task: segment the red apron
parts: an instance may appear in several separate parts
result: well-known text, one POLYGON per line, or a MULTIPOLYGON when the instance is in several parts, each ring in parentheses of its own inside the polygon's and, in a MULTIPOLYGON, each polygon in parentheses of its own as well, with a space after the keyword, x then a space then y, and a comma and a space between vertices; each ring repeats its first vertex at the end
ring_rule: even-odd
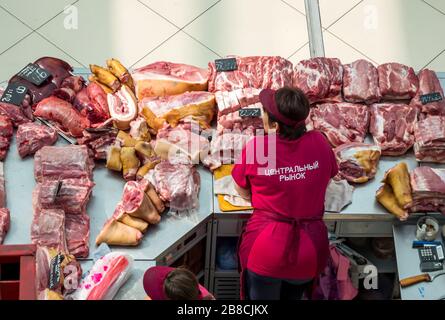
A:
POLYGON ((249 254, 257 238, 269 223, 277 222, 286 223, 292 225, 291 235, 287 238, 285 246, 287 252, 289 252, 288 259, 288 264, 293 264, 298 256, 300 237, 300 231, 302 227, 309 236, 317 250, 318 259, 317 270, 317 274, 321 273, 326 266, 329 253, 329 244, 326 227, 323 221, 322 215, 314 217, 300 217, 296 218, 288 217, 275 213, 262 210, 256 210, 241 234, 238 246, 239 269, 240 275, 240 287, 241 301, 247 298, 245 290, 246 285, 245 280, 245 272, 247 265, 249 254), (260 225, 255 228, 249 228, 249 224, 255 220, 253 219, 257 219, 256 223, 260 225), (297 250, 292 250, 294 245, 297 250))

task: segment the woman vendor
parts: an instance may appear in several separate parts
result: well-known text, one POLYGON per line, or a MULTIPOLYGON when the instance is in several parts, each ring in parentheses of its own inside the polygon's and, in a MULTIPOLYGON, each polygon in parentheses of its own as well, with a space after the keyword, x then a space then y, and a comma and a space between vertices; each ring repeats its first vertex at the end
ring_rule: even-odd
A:
POLYGON ((241 299, 260 300, 296 300, 301 299, 305 290, 310 288, 314 280, 326 265, 329 250, 328 233, 323 221, 325 193, 329 182, 339 171, 334 154, 327 140, 320 132, 314 131, 307 132, 305 123, 310 111, 309 101, 300 89, 283 88, 277 91, 269 89, 263 90, 259 96, 264 109, 263 120, 266 136, 258 135, 247 143, 234 167, 232 174, 237 189, 241 196, 251 200, 254 211, 242 235, 238 252, 241 272, 241 299))

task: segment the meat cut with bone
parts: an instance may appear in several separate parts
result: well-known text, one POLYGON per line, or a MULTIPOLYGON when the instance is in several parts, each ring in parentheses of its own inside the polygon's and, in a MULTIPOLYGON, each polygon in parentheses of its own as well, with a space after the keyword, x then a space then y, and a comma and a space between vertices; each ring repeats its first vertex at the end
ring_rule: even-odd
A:
POLYGON ((385 103, 383 104, 375 104, 371 106, 371 115, 370 132, 373 137, 375 143, 381 147, 382 151, 382 155, 393 156, 399 156, 404 154, 414 145, 414 129, 417 118, 417 109, 405 104, 399 104, 385 103))

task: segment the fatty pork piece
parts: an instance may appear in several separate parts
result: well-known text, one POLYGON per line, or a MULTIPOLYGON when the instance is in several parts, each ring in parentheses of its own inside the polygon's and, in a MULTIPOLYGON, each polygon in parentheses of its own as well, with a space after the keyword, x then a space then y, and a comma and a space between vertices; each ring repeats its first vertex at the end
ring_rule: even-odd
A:
POLYGON ((3 161, 6 157, 7 153, 9 149, 10 143, 13 133, 13 127, 11 121, 6 117, 0 115, 0 161, 3 161))
POLYGON ((57 141, 58 135, 56 131, 52 128, 42 125, 35 123, 27 123, 19 126, 16 135, 16 141, 19 155, 22 159, 29 155, 32 155, 43 147, 53 145, 57 141))
POLYGON ((396 63, 386 63, 378 66, 379 80, 379 86, 382 97, 385 100, 404 100, 413 98, 417 93, 419 85, 419 80, 412 68, 402 64, 396 63))
POLYGON ((347 102, 358 103, 363 102, 369 104, 380 101, 381 97, 379 86, 379 78, 377 68, 371 63, 365 60, 361 59, 343 66, 344 71, 343 74, 343 91, 344 97, 347 102))
POLYGON ((215 62, 209 62, 210 75, 208 88, 210 92, 225 91, 231 91, 244 88, 261 88, 278 89, 287 86, 292 86, 293 65, 290 61, 278 56, 249 56, 245 57, 235 57, 237 64, 237 69, 233 71, 223 72, 217 71, 215 62))
POLYGON ((67 252, 66 238, 65 233, 65 212, 60 209, 43 209, 35 208, 34 216, 31 227, 31 237, 32 243, 37 245, 56 249, 62 252, 67 252))
POLYGON ((341 92, 343 80, 343 67, 339 59, 319 57, 300 61, 295 68, 293 82, 293 86, 302 90, 307 96, 311 103, 324 102, 342 102, 341 92))
POLYGON ((423 69, 418 73, 419 81, 419 89, 416 95, 412 101, 411 100, 411 105, 416 106, 422 114, 427 116, 432 115, 445 115, 445 98, 443 89, 439 80, 435 72, 431 70, 427 69, 423 69), (432 93, 438 93, 442 96, 442 100, 425 104, 425 105, 420 101, 420 96, 430 94, 432 93))
POLYGON ((180 121, 189 121, 191 120, 198 121, 203 128, 209 128, 215 113, 215 97, 212 93, 197 91, 195 92, 187 92, 178 95, 158 97, 148 97, 143 99, 139 104, 139 109, 142 110, 141 114, 145 116, 146 120, 151 128, 158 130, 167 122, 169 124, 174 127, 177 126, 180 121), (152 118, 154 114, 155 119, 152 118))
POLYGON ((107 103, 109 107, 109 113, 115 127, 121 130, 125 130, 130 129, 130 125, 133 120, 138 117, 138 105, 137 100, 133 92, 130 88, 125 85, 123 85, 120 90, 113 94, 107 94, 107 103))
POLYGON ((136 94, 139 101, 146 97, 173 95, 180 94, 189 91, 206 91, 207 89, 209 77, 208 70, 189 65, 160 61, 135 70, 132 76, 136 85, 136 94))
POLYGON ((404 104, 395 104, 385 103, 383 104, 375 104, 370 107, 371 112, 370 131, 372 135, 375 143, 381 147, 382 151, 382 155, 391 156, 399 156, 404 154, 414 145, 414 129, 417 118, 417 108, 404 104))
POLYGON ((79 215, 84 213, 92 192, 94 185, 92 181, 87 178, 83 179, 48 180, 46 180, 37 185, 38 193, 38 197, 41 208, 48 209, 63 209, 66 214, 79 215))
POLYGON ((412 212, 437 212, 439 211, 445 214, 445 170, 423 166, 414 169, 411 173, 411 181, 413 200, 410 210, 412 212))
POLYGON ((311 115, 315 131, 318 130, 325 134, 327 138, 333 147, 337 147, 343 144, 353 142, 358 142, 363 143, 368 130, 369 122, 369 114, 368 107, 365 105, 345 103, 328 103, 324 104, 321 104, 311 110, 311 115))
POLYGON ((70 103, 64 100, 54 97, 50 97, 41 101, 37 106, 34 113, 35 117, 40 117, 44 119, 56 122, 60 126, 62 130, 66 131, 74 137, 82 137, 83 130, 90 127, 90 121, 76 110, 74 108, 70 103))
POLYGON ((8 231, 9 231, 10 225, 10 213, 8 209, 4 208, 0 208, 0 245, 3 244, 5 238, 8 231))
POLYGON ((415 154, 417 161, 424 162, 445 163, 445 116, 429 116, 424 119, 419 120, 416 124, 414 132, 416 141, 414 147, 415 154))
POLYGON ((51 146, 52 147, 45 146, 36 153, 34 158, 35 164, 34 170, 36 181, 41 182, 44 180, 55 180, 75 178, 87 178, 92 179, 94 165, 94 161, 89 156, 88 148, 85 146, 72 146, 57 147, 51 146))
POLYGON ((155 169, 149 172, 146 178, 155 188, 161 199, 170 205, 171 210, 178 211, 184 211, 197 209, 199 204, 200 177, 198 172, 194 166, 190 165, 177 164, 175 165, 167 161, 163 161, 155 167, 155 169))
POLYGON ((0 161, 0 208, 5 208, 6 206, 6 196, 5 183, 4 170, 4 166, 3 162, 0 161))
POLYGON ((339 164, 339 173, 341 177, 352 183, 364 183, 374 178, 376 173, 381 153, 380 147, 374 145, 359 143, 348 143, 339 147, 334 150, 339 164))
POLYGON ((401 162, 386 172, 384 178, 382 182, 387 184, 391 186, 398 203, 400 207, 405 209, 413 202, 412 193, 410 182, 410 176, 407 164, 405 162, 401 162))
POLYGON ((84 213, 80 214, 66 214, 65 219, 65 224, 66 240, 69 253, 73 255, 77 258, 87 258, 89 255, 89 248, 90 226, 90 218, 87 214, 84 213))
POLYGON ((206 138, 199 134, 199 125, 197 131, 193 125, 184 124, 174 128, 167 127, 159 131, 156 140, 154 150, 157 155, 163 159, 168 160, 173 163, 188 164, 199 164, 199 161, 205 158, 208 154, 210 147, 210 143, 206 138))

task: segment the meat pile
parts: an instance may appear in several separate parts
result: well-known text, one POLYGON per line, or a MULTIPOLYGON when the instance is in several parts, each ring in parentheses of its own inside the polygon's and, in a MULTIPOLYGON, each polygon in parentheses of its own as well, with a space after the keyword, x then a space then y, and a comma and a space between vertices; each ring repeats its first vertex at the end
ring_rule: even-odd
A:
POLYGON ((413 201, 412 205, 410 207, 410 212, 441 212, 445 214, 445 169, 437 169, 423 166, 414 169, 411 173, 411 181, 413 201))
POLYGON ((0 161, 0 245, 2 244, 10 227, 10 213, 8 209, 6 207, 6 197, 5 184, 4 173, 3 162, 0 161))
POLYGON ((371 116, 370 131, 376 144, 380 146, 382 150, 382 155, 397 156, 405 154, 414 144, 414 130, 417 119, 417 109, 411 106, 404 104, 385 103, 383 104, 373 104, 371 107, 371 116))
POLYGON ((269 57, 235 57, 237 62, 237 71, 217 72, 215 63, 209 63, 210 72, 209 91, 215 92, 215 96, 218 107, 217 128, 217 134, 213 138, 211 144, 211 155, 203 162, 213 170, 225 163, 234 163, 234 154, 238 154, 237 149, 242 149, 249 138, 257 133, 257 129, 262 131, 263 127, 262 113, 264 109, 258 97, 263 88, 277 89, 287 86, 292 86, 293 80, 293 67, 291 62, 281 57, 269 57), (249 109, 257 114, 244 116, 249 109))
POLYGON ((292 86, 293 67, 291 62, 281 57, 275 56, 253 56, 249 57, 236 57, 237 67, 236 71, 220 72, 217 71, 215 62, 209 63, 210 74, 208 88, 209 92, 226 91, 233 91, 239 89, 248 88, 267 89, 265 88, 278 89, 287 86, 292 86))
POLYGON ((62 252, 71 254, 79 258, 86 258, 89 254, 89 217, 86 212, 86 207, 90 197, 94 184, 92 180, 94 163, 90 157, 86 146, 49 147, 45 146, 35 154, 35 176, 37 184, 33 192, 33 201, 34 215, 31 230, 31 237, 34 244, 57 249, 62 252))
POLYGON ((369 114, 368 107, 365 105, 345 103, 326 103, 318 105, 311 110, 311 118, 315 130, 318 130, 324 133, 333 147, 337 147, 343 144, 353 142, 363 142, 368 131, 369 121, 369 114))
POLYGON ((359 143, 348 143, 342 145, 334 150, 335 155, 336 155, 339 167, 339 173, 342 178, 353 183, 364 183, 374 178, 376 173, 381 153, 380 147, 374 145, 359 143))
POLYGON ((13 133, 13 128, 12 123, 9 119, 8 117, 2 116, 0 114, 0 161, 3 161, 6 157, 9 148, 13 133))
POLYGON ((415 141, 414 148, 416 159, 420 162, 428 162, 445 163, 445 117, 441 116, 430 116, 418 121, 416 124, 414 132, 415 136, 415 141))
POLYGON ((310 102, 310 103, 325 102, 341 102, 342 98, 341 94, 343 81, 343 67, 339 59, 333 58, 329 58, 319 57, 301 61, 296 65, 293 78, 293 85, 301 89, 307 96, 310 102))
POLYGON ((43 147, 52 145, 56 142, 58 137, 57 132, 53 129, 49 127, 35 123, 26 123, 19 126, 16 135, 16 141, 19 154, 21 158, 25 158, 26 156, 35 154, 39 150, 43 147))

